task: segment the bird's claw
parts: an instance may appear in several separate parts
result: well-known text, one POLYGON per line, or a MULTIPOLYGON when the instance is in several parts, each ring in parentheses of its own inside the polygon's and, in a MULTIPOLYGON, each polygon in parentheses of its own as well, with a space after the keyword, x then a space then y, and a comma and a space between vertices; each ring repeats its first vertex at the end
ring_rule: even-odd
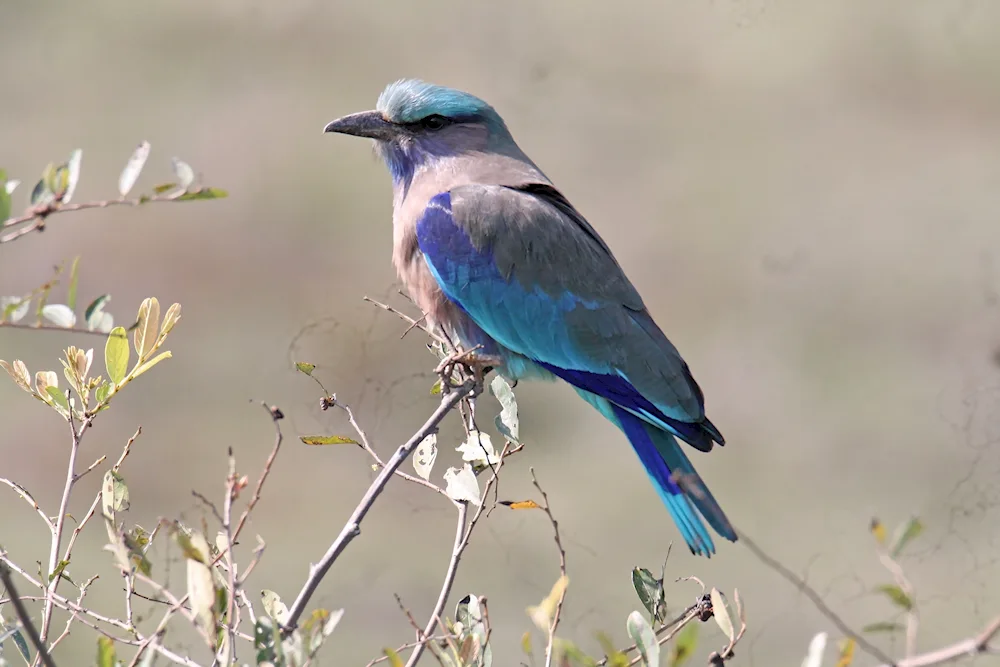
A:
POLYGON ((457 366, 461 366, 470 372, 478 386, 482 386, 486 375, 496 367, 502 364, 502 359, 495 356, 482 354, 480 346, 470 350, 454 352, 440 362, 435 371, 441 378, 443 387, 453 388, 457 386, 453 381, 453 375, 457 366))

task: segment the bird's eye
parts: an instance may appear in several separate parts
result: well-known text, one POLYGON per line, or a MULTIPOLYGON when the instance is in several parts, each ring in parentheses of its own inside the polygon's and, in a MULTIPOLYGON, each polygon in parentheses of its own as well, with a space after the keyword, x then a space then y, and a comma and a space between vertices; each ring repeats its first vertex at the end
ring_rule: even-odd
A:
POLYGON ((448 119, 441 115, 433 114, 422 119, 421 124, 425 129, 434 130, 438 130, 444 127, 449 123, 448 119))

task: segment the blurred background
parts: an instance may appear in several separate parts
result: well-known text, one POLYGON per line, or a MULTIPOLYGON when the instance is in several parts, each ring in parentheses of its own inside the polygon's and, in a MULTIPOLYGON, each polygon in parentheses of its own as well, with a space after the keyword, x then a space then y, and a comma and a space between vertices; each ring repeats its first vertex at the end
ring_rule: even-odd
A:
MULTIPOLYGON (((4 3, 0 9, 0 165, 25 182, 13 197, 18 212, 43 167, 83 148, 83 175, 74 200, 115 197, 118 174, 136 144, 149 139, 153 151, 135 193, 170 179, 169 157, 177 155, 231 196, 225 200, 65 214, 51 218, 47 231, 0 247, 0 293, 21 295, 45 281, 56 263, 81 254, 80 302, 111 292, 109 311, 126 324, 146 296, 183 304, 183 318, 169 340, 174 357, 134 384, 88 435, 80 459, 116 455, 138 424, 144 430, 122 472, 133 491, 128 521, 151 527, 161 515, 199 525, 206 512, 191 489, 222 499, 227 447, 234 447, 241 471, 255 479, 273 441, 262 399, 284 409, 286 442, 251 524, 269 546, 251 583, 291 600, 370 482, 369 459, 353 448, 306 448, 297 435, 350 432, 343 415, 318 411, 319 390, 291 364, 310 360, 327 386, 352 406, 385 456, 418 427, 437 403, 428 392, 435 360, 401 321, 362 302, 365 294, 404 307, 391 264, 391 181, 364 141, 320 134, 327 120, 372 106, 386 82, 409 75, 471 91, 495 105, 522 146, 605 237, 706 392, 708 412, 730 444, 694 461, 735 524, 787 567, 805 576, 855 627, 892 617, 892 607, 871 588, 891 579, 878 563, 867 527, 874 514, 892 526, 917 513, 929 527, 906 562, 924 615, 919 645, 927 650, 969 635, 1000 609, 1000 368, 1000 5, 983 0, 792 1, 770 0, 350 3, 313 0, 138 3, 93 0, 85 3, 4 3)), ((596 653, 595 630, 605 630, 625 646, 624 618, 638 605, 629 575, 637 564, 657 571, 669 544, 680 538, 623 437, 563 385, 519 385, 525 449, 502 473, 501 498, 528 497, 533 465, 564 531, 571 581, 561 632, 596 653)), ((423 619, 434 603, 452 544, 454 510, 431 492, 394 481, 312 603, 348 611, 322 663, 357 666, 413 636, 393 593, 423 619)), ((466 591, 488 596, 497 664, 517 664, 526 606, 543 598, 559 573, 549 525, 540 513, 495 511, 478 530, 463 562, 449 611, 466 591)), ((830 628, 808 601, 737 545, 723 544, 711 562, 674 549, 667 578, 693 574, 724 589, 741 588, 751 632, 736 660, 747 665, 799 664, 813 632, 830 628)), ((0 382, 0 475, 17 479, 55 513, 69 444, 64 423, 5 379, 0 382)), ((28 569, 48 552, 47 532, 23 501, 0 488, 0 542, 28 569)), ((54 367, 65 345, 104 347, 96 337, 2 329, 0 358, 23 358, 31 371, 54 367)), ((96 526, 82 536, 70 573, 102 575, 87 597, 96 607, 120 613, 121 594, 102 531, 96 526)), ((454 463, 461 426, 453 417, 445 427, 435 476, 454 463)), ((164 540, 152 561, 181 590, 184 569, 164 540)), ((95 638, 81 627, 60 654, 90 662, 95 638)), ((84 513, 100 482, 97 474, 82 481, 71 512, 84 513)), ((697 586, 668 584, 668 604, 680 610, 695 598, 697 586)), ((723 644, 721 632, 706 624, 699 657, 723 644)), ((882 636, 879 645, 898 654, 902 642, 882 636)))

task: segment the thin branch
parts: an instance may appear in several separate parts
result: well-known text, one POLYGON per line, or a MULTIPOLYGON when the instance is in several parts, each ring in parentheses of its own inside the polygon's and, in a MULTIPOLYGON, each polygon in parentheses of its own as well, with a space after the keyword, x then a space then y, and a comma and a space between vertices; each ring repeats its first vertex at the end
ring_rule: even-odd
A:
MULTIPOLYGON (((77 620, 78 614, 75 612, 71 612, 63 631, 49 646, 49 651, 54 651, 57 645, 70 634, 72 623, 77 620)), ((79 587, 80 593, 76 602, 77 606, 82 606, 83 599, 88 589, 100 575, 94 575, 79 587)))
POLYGON ((232 506, 236 496, 239 479, 236 472, 236 462, 231 446, 229 452, 229 469, 226 484, 226 494, 223 507, 222 525, 225 538, 225 551, 228 564, 228 573, 227 583, 228 589, 225 627, 228 635, 229 647, 229 660, 231 661, 235 658, 236 648, 236 634, 237 626, 235 609, 237 592, 237 582, 235 558, 232 553, 233 541, 233 534, 231 522, 232 516, 232 506))
MULTIPOLYGON (((484 512, 486 505, 485 499, 489 494, 490 489, 498 482, 498 475, 507 457, 523 449, 523 443, 511 448, 512 443, 507 441, 499 456, 498 463, 492 467, 492 475, 485 487, 480 505, 460 538, 456 534, 456 541, 439 598, 434 610, 424 630, 420 631, 417 638, 430 636, 434 629, 435 624, 441 623, 440 616, 442 612, 455 577, 459 561, 470 541, 473 532, 484 512)), ((427 644, 417 644, 407 663, 407 667, 412 667, 416 664, 427 644)), ((467 507, 466 503, 457 503, 459 510, 459 527, 464 526, 466 522, 467 507)))
MULTIPOLYGON (((566 576, 566 553, 561 541, 558 523, 551 511, 547 494, 541 486, 537 479, 533 468, 529 468, 533 484, 542 496, 542 503, 541 508, 547 516, 553 528, 555 542, 559 553, 560 563, 560 572, 562 576, 566 576)), ((546 649, 546 667, 550 667, 554 656, 555 633, 558 626, 567 588, 563 588, 549 627, 546 649)))
POLYGON ((892 557, 888 550, 882 544, 877 544, 877 554, 882 564, 893 576, 897 584, 910 601, 910 606, 906 613, 906 630, 905 657, 909 658, 916 653, 916 643, 919 624, 919 614, 917 610, 915 590, 898 561, 892 557))
POLYGON ((763 551, 757 544, 742 531, 738 531, 739 540, 764 564, 794 586, 808 598, 822 615, 826 617, 843 635, 853 640, 864 651, 881 662, 890 665, 897 664, 881 650, 865 639, 857 632, 850 628, 842 618, 826 605, 819 593, 802 578, 763 551))
POLYGON ((411 317, 391 306, 377 301, 366 296, 362 299, 372 304, 383 310, 396 315, 405 321, 410 325, 407 332, 414 328, 419 329, 436 341, 444 345, 451 345, 449 341, 430 329, 431 328, 422 323, 426 316, 423 316, 418 320, 411 317))
POLYGON ((49 216, 56 214, 91 209, 106 208, 116 206, 136 206, 147 203, 175 201, 184 195, 191 194, 183 189, 164 194, 145 195, 135 198, 125 198, 85 202, 74 204, 63 205, 58 202, 52 202, 29 209, 26 213, 18 217, 10 218, 3 222, 0 228, 4 230, 20 225, 25 225, 0 237, 0 244, 13 241, 27 234, 44 229, 49 216))
POLYGON ((5 478, 0 478, 0 483, 6 484, 30 505, 39 515, 49 529, 50 533, 54 535, 55 531, 55 527, 52 522, 32 496, 24 487, 17 483, 5 478))
MULTIPOLYGON (((261 491, 283 442, 283 436, 279 421, 284 418, 282 411, 275 406, 269 406, 263 402, 261 404, 271 417, 275 428, 275 438, 272 450, 266 461, 263 469, 252 496, 241 516, 232 535, 233 544, 237 541, 247 519, 261 497, 261 491)), ((223 554, 216 558, 216 563, 223 554)))
MULTIPOLYGON (((58 564, 62 537, 64 530, 70 496, 77 479, 75 471, 77 457, 82 439, 84 434, 92 422, 93 416, 85 417, 78 429, 70 409, 68 419, 72 441, 65 483, 59 506, 59 513, 56 520, 56 527, 51 542, 47 574, 54 573, 58 564)), ((51 621, 53 603, 47 598, 43 608, 43 618, 40 633, 41 640, 46 642, 51 621)), ((47 588, 48 593, 55 594, 62 577, 57 576, 52 579, 47 588)), ((67 402, 69 399, 69 391, 67 390, 67 402)))
MULTIPOLYGON (((41 323, 28 323, 4 321, 0 321, 0 328, 16 329, 38 331, 48 331, 99 336, 106 339, 113 334, 96 329, 66 327, 41 323)), ((127 335, 114 334, 114 336, 127 337, 127 335)))
MULTIPOLYGON (((374 460, 376 464, 380 469, 385 467, 385 463, 371 445, 366 433, 359 423, 356 419, 352 410, 348 405, 337 400, 335 396, 327 397, 326 405, 330 405, 343 409, 347 415, 349 422, 361 441, 361 446, 374 460)), ((395 474, 406 481, 420 485, 447 497, 445 491, 436 485, 428 481, 408 474, 398 469, 395 474)))
MULTIPOLYGON (((442 613, 453 586, 458 567, 465 544, 465 531, 468 514, 468 502, 459 502, 458 507, 458 514, 455 538, 452 553, 439 595, 427 624, 422 633, 422 637, 427 637, 431 635, 442 613)), ((419 659, 423 650, 422 646, 416 646, 407 663, 407 667, 413 667, 419 659)))
POLYGON ((881 665, 880 667, 929 667, 945 664, 966 657, 971 657, 993 651, 991 643, 1000 633, 1000 617, 997 617, 981 632, 977 636, 969 638, 938 650, 923 654, 909 657, 902 660, 881 665))
POLYGON ((32 621, 28 612, 19 596, 11 574, 11 569, 5 565, 0 565, 0 579, 8 593, 22 627, 37 650, 37 658, 48 667, 56 667, 46 648, 44 640, 40 636, 32 621))
MULTIPOLYGON (((655 634, 659 639, 657 643, 661 645, 673 638, 681 628, 691 620, 691 617, 697 617, 699 611, 704 603, 701 600, 688 607, 679 615, 672 620, 662 625, 656 629, 655 634)), ((607 656, 595 663, 595 667, 604 667, 609 662, 609 657, 607 656)), ((636 643, 618 652, 627 654, 638 649, 636 643)))
POLYGON ((369 488, 338 536, 318 563, 310 568, 309 576, 290 609, 285 624, 285 631, 289 632, 294 629, 309 600, 316 590, 325 574, 351 541, 360 534, 360 524, 390 479, 399 467, 426 436, 435 431, 442 420, 462 399, 475 389, 473 382, 467 382, 450 390, 442 399, 438 407, 422 427, 405 443, 399 448, 379 474, 369 488))
MULTIPOLYGON (((89 510, 80 523, 74 528, 63 556, 63 560, 69 561, 78 536, 83 529, 95 513, 98 506, 101 500, 101 492, 98 491, 92 504, 89 510)), ((135 432, 128 440, 123 448, 122 452, 115 464, 111 467, 113 472, 118 472, 125 459, 130 454, 131 446, 142 432, 142 428, 140 425, 135 432)), ((154 536, 150 535, 150 544, 154 536)))

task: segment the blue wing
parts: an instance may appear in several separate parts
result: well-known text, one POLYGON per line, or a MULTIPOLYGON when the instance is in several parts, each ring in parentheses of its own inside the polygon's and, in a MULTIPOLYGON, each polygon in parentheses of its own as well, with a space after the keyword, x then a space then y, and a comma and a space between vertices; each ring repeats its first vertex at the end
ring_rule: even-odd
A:
MULTIPOLYGON (((489 337, 508 349, 531 360, 575 387, 581 395, 624 431, 662 494, 685 497, 675 482, 671 487, 647 454, 653 450, 667 475, 692 467, 671 436, 675 435, 701 450, 709 451, 714 442, 725 443, 720 433, 705 416, 703 394, 679 354, 650 317, 643 302, 596 231, 551 186, 537 185, 521 188, 469 184, 433 197, 416 226, 418 247, 445 295, 462 309, 489 337), (663 453, 649 440, 645 424, 669 437, 663 453)), ((708 522, 725 527, 721 534, 736 539, 720 509, 708 522)), ((710 552, 696 530, 692 550, 710 552)), ((705 488, 706 503, 717 506, 705 488)))

